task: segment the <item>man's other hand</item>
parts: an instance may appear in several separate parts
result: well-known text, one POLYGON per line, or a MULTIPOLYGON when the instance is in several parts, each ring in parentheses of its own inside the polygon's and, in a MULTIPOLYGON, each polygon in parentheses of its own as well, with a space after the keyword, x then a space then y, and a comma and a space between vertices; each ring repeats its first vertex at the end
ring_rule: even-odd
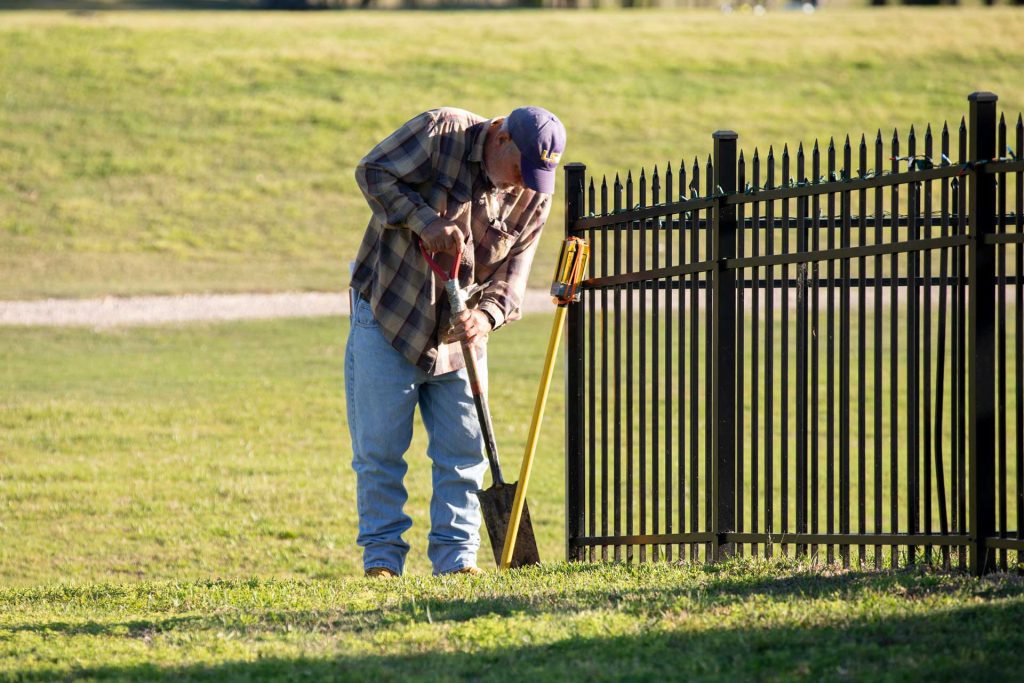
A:
POLYGON ((492 328, 489 317, 478 309, 467 309, 453 319, 451 326, 441 340, 447 343, 467 341, 473 343, 489 334, 492 328))
POLYGON ((438 217, 424 228, 419 235, 425 249, 429 252, 437 253, 438 252, 456 255, 461 247, 463 239, 461 231, 456 223, 444 217, 438 217))

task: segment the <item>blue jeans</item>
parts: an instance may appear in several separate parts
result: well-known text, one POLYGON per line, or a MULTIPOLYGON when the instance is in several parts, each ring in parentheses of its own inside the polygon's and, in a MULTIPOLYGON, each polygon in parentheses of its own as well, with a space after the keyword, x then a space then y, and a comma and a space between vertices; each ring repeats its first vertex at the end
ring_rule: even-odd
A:
MULTIPOLYGON (((429 440, 427 454, 432 461, 433 493, 430 506, 431 530, 428 537, 428 555, 436 575, 475 565, 480 539, 481 512, 476 492, 482 488, 486 464, 483 454, 483 439, 465 369, 433 377, 408 361, 383 338, 368 302, 357 296, 344 360, 348 419, 353 449, 353 468, 357 477, 358 545, 362 547, 364 568, 385 567, 401 575, 409 545, 401 538, 413 522, 402 510, 408 497, 403 481, 407 468, 404 456, 412 440, 414 410, 418 403, 429 440)), ((486 362, 480 358, 481 381, 486 387, 486 362)))

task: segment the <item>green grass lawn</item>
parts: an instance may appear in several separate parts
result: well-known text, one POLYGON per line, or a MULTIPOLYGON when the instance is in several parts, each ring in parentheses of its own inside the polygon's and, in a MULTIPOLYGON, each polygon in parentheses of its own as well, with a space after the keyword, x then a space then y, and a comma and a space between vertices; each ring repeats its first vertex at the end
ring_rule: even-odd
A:
MULTIPOLYGON (((342 396, 342 350, 347 321, 331 318, 93 332, 85 329, 0 329, 0 587, 0 679, 232 679, 562 679, 575 675, 598 679, 660 680, 672 676, 706 679, 907 680, 1013 676, 1024 609, 1024 582, 1005 574, 978 580, 924 569, 867 574, 823 566, 739 561, 717 566, 564 565, 562 373, 558 370, 531 487, 531 510, 545 567, 479 578, 431 578, 425 554, 430 471, 421 427, 410 450, 410 552, 407 577, 392 583, 364 582, 355 537, 354 490, 342 396)), ((491 405, 507 470, 517 471, 550 318, 534 314, 493 336, 491 359, 491 405)), ((485 549, 480 564, 492 566, 485 549)))
POLYGON ((837 572, 792 564, 736 562, 711 567, 558 565, 481 577, 407 578, 382 583, 358 579, 201 581, 0 589, 0 677, 16 680, 576 680, 938 680, 1010 680, 1018 675, 1018 653, 1024 645, 1024 581, 1005 575, 978 580, 921 571, 872 574, 837 572))
MULTIPOLYGON (((81 16, 58 13, 5 12, 0 22, 0 298, 165 292, 304 289, 341 290, 368 211, 353 181, 353 166, 372 145, 412 115, 431 107, 451 104, 494 116, 525 102, 545 105, 560 114, 570 131, 566 161, 585 161, 597 174, 707 157, 714 129, 734 128, 744 149, 882 130, 960 121, 972 90, 992 89, 1012 116, 1024 108, 1022 13, 1011 8, 934 8, 926 10, 825 10, 813 16, 780 11, 761 17, 682 11, 624 12, 318 13, 103 13, 81 16)), ((552 270, 563 222, 558 200, 531 281, 543 287, 552 270)))
MULTIPOLYGON (((347 318, 150 328, 98 333, 82 329, 0 329, 0 534, 0 585, 24 586, 57 581, 102 581, 260 576, 330 578, 361 573, 361 557, 355 544, 355 491, 344 406, 342 362, 347 318)), ((550 324, 550 317, 537 314, 493 336, 491 402, 498 442, 509 477, 517 478, 550 324)), ((562 373, 557 371, 531 486, 531 508, 543 558, 564 558, 563 522, 562 373)), ((407 539, 413 547, 408 568, 413 573, 430 572, 425 555, 430 477, 424 430, 419 426, 410 450, 409 511, 415 524, 407 539)), ((481 564, 492 563, 486 539, 481 564)))

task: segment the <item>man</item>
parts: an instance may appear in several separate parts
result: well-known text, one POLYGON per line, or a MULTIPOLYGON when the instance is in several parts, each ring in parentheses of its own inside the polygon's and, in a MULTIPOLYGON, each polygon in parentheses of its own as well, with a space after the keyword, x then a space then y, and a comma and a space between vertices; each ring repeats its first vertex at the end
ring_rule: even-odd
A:
POLYGON ((357 166, 356 179, 373 212, 355 263, 351 283, 354 305, 345 361, 347 408, 357 483, 358 543, 364 550, 364 570, 369 577, 401 576, 409 547, 402 537, 412 522, 402 509, 407 498, 403 480, 407 467, 404 456, 411 442, 414 409, 418 404, 428 433, 433 485, 428 553, 435 574, 478 573, 476 562, 481 516, 476 492, 484 487, 483 441, 459 342, 466 339, 476 350, 483 384, 486 380, 485 350, 488 333, 518 317, 532 260, 549 211, 557 165, 565 145, 565 129, 555 115, 538 107, 522 107, 503 117, 488 120, 464 110, 446 108, 428 111, 410 120, 367 154, 357 166), (421 245, 449 272, 461 250, 460 286, 473 292, 467 310, 452 321, 442 279, 433 273, 421 252, 421 245))

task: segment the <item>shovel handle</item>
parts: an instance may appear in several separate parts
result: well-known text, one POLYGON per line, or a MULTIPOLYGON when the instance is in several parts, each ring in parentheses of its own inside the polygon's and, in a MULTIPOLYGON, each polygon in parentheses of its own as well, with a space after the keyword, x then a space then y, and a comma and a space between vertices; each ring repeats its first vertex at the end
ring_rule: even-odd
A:
POLYGON ((461 346, 465 361, 471 389, 484 440, 486 453, 494 485, 504 486, 505 482, 502 473, 488 404, 486 395, 479 381, 479 374, 477 362, 472 345, 466 342, 462 342, 461 346))
POLYGON ((536 398, 534 411, 517 487, 499 567, 506 570, 510 567, 519 529, 521 519, 525 505, 526 495, 544 413, 552 379, 556 354, 559 344, 566 312, 566 305, 559 305, 556 310, 540 384, 536 398))
MULTIPOLYGON (((493 483, 498 486, 504 486, 505 482, 501 470, 492 422, 485 392, 479 380, 480 375, 474 350, 471 343, 464 341, 460 345, 463 353, 470 385, 485 445, 486 456, 490 467, 493 483)), ((464 294, 455 279, 449 279, 446 283, 446 291, 449 301, 451 312, 453 317, 466 310, 464 294)))

